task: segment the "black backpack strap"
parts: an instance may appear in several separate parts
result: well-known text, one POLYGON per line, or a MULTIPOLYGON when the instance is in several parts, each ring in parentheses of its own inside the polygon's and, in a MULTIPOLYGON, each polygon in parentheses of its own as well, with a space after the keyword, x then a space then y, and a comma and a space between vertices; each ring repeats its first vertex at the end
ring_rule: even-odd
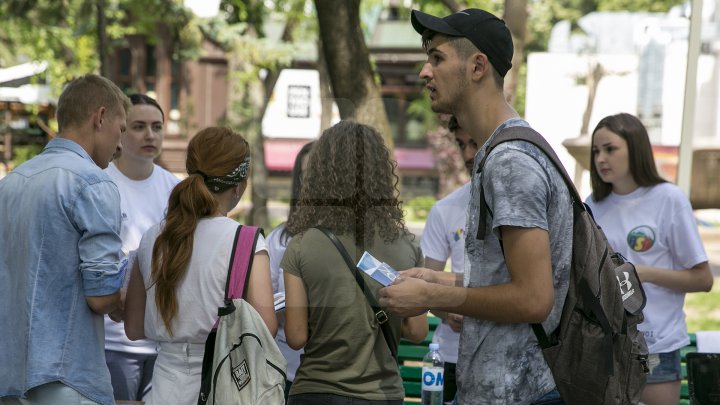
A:
POLYGON ((496 135, 488 146, 482 160, 480 162, 477 172, 481 174, 480 191, 480 212, 478 221, 477 240, 484 240, 487 221, 487 214, 489 210, 492 215, 492 213, 485 200, 482 184, 482 172, 485 163, 493 149, 500 144, 505 142, 519 140, 526 141, 538 147, 548 157, 562 177, 573 199, 574 204, 578 204, 583 205, 582 200, 574 184, 557 155, 545 138, 532 128, 523 126, 511 126, 503 129, 496 135))
POLYGON ((580 292, 580 296, 583 298, 584 304, 592 313, 604 332, 602 343, 602 352, 605 358, 605 375, 614 375, 613 360, 613 331, 609 321, 600 303, 600 299, 595 296, 586 279, 582 279, 579 284, 580 292))
POLYGON ((320 226, 314 227, 322 232, 335 246, 343 258, 348 268, 353 275, 359 287, 362 291, 378 322, 381 328, 381 331, 393 357, 397 360, 397 344, 392 330, 388 322, 389 318, 388 314, 382 308, 370 289, 366 284, 361 272, 353 262, 345 248, 335 235, 328 229, 320 226))

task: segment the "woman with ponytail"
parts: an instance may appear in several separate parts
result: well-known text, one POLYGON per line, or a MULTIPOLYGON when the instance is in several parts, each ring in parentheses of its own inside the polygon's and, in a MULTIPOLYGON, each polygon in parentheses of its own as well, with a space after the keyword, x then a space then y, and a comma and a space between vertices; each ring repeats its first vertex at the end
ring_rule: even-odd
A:
MULTIPOLYGON (((200 387, 202 362, 205 341, 217 318, 217 308, 221 307, 234 239, 238 224, 225 216, 239 201, 247 186, 250 161, 248 144, 241 136, 226 128, 212 127, 201 131, 189 142, 186 163, 188 177, 177 185, 170 195, 167 216, 163 222, 149 229, 142 238, 130 282, 125 311, 125 332, 131 340, 149 338, 159 342, 159 353, 156 361, 149 398, 145 398, 146 404, 196 404, 200 387)), ((273 335, 277 331, 267 250, 264 238, 259 236, 248 284, 247 300, 258 312, 273 335)))

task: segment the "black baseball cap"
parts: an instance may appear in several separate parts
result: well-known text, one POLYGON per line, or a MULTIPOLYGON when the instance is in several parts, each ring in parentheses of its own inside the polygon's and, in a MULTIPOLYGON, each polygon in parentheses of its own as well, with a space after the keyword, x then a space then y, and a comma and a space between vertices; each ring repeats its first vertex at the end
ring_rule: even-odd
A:
POLYGON ((442 18, 437 17, 415 10, 411 11, 411 22, 415 30, 421 35, 427 30, 450 36, 464 37, 471 41, 479 50, 487 55, 488 59, 498 73, 503 77, 512 66, 513 47, 512 36, 504 21, 484 10, 471 8, 460 11, 442 18))

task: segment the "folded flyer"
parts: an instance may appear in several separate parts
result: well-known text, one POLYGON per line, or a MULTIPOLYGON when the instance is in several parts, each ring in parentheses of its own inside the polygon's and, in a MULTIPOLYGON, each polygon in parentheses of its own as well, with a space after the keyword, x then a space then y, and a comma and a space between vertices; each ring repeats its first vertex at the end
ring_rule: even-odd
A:
POLYGON ((399 273, 387 264, 378 260, 369 253, 365 251, 357 264, 357 267, 384 286, 390 285, 397 277, 399 273))
POLYGON ((274 304, 275 312, 283 311, 285 308, 285 293, 283 292, 279 292, 274 294, 274 304))

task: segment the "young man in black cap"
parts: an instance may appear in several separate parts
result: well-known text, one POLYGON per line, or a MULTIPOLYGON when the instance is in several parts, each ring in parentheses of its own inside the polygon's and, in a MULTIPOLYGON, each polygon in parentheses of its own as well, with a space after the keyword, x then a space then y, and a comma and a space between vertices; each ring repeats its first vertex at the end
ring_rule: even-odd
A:
POLYGON ((463 280, 454 274, 417 268, 406 271, 394 284, 381 290, 381 303, 400 316, 417 315, 430 308, 464 315, 457 367, 457 404, 562 404, 552 376, 529 323, 541 323, 548 333, 557 327, 566 295, 571 261, 573 212, 570 197, 562 178, 540 149, 527 142, 513 141, 501 144, 492 151, 485 164, 482 177, 476 170, 487 149, 487 143, 504 128, 514 126, 529 126, 506 101, 503 91, 503 78, 511 66, 513 46, 510 32, 503 21, 483 10, 467 9, 441 19, 418 11, 412 11, 411 21, 416 31, 421 34, 428 58, 420 73, 430 94, 432 108, 435 112, 455 114, 460 124, 481 147, 475 159, 467 227, 465 272, 463 280), (480 204, 488 204, 488 215, 485 229, 479 229, 480 204), (484 190, 484 201, 480 201, 480 188, 484 190))

